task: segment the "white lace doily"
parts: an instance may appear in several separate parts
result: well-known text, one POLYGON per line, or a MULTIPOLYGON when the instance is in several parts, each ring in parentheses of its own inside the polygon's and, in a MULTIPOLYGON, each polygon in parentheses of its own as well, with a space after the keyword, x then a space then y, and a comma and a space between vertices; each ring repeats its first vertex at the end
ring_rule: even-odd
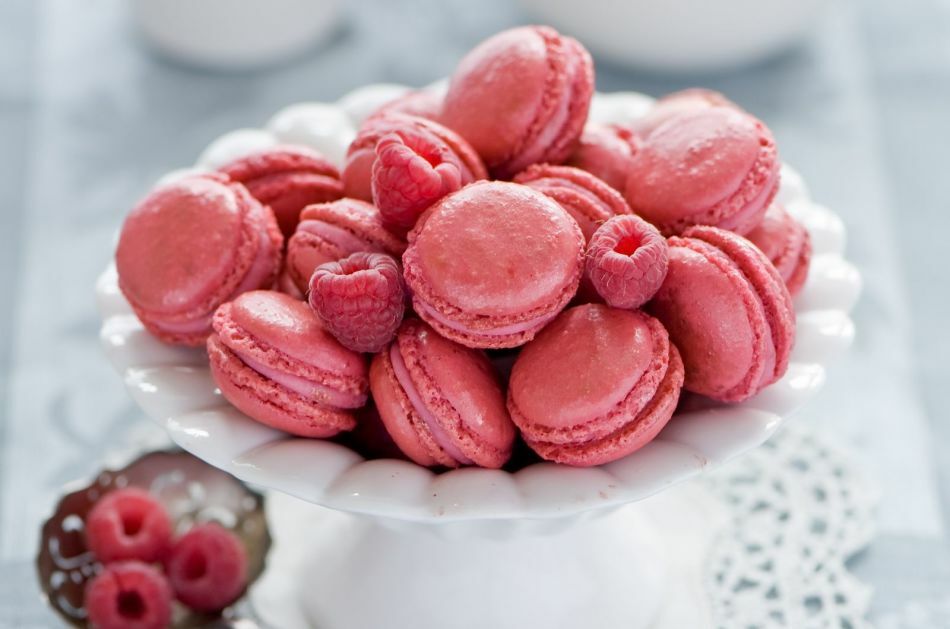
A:
POLYGON ((806 428, 789 424, 768 442, 721 470, 700 481, 727 507, 731 519, 711 546, 707 561, 707 586, 712 606, 715 627, 725 629, 743 628, 756 629, 787 628, 800 629, 849 627, 855 629, 871 627, 866 618, 872 590, 848 572, 845 562, 869 543, 873 535, 873 506, 876 495, 850 463, 846 455, 806 428))

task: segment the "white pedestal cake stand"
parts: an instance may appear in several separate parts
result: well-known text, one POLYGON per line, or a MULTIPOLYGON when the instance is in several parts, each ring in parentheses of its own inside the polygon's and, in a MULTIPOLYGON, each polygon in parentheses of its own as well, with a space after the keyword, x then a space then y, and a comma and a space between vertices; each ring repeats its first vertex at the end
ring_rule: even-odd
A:
MULTIPOLYGON (((243 480, 274 490, 269 510, 275 541, 268 572, 251 594, 264 621, 277 628, 320 627, 325 629, 434 628, 590 628, 705 627, 711 622, 701 577, 707 547, 723 517, 721 508, 694 485, 665 491, 763 443, 824 381, 824 365, 849 346, 854 334, 849 312, 860 290, 860 276, 843 257, 845 228, 835 214, 811 202, 799 176, 786 167, 779 199, 811 231, 815 256, 806 286, 796 301, 799 334, 788 372, 779 382, 746 403, 730 406, 713 405, 677 415, 652 444, 621 460, 588 470, 538 463, 513 473, 481 469, 464 469, 438 474, 401 460, 364 460, 348 448, 324 441, 293 438, 252 421, 227 403, 214 387, 203 351, 165 346, 145 332, 118 291, 114 267, 106 271, 97 284, 104 349, 138 404, 184 449, 243 480)), ((208 147, 193 170, 207 170, 248 151, 280 143, 308 144, 340 162, 360 120, 377 106, 407 88, 377 84, 354 92, 335 104, 313 103, 294 105, 277 114, 264 129, 244 129, 227 134, 208 147)), ((642 114, 652 101, 640 94, 597 94, 590 117, 596 122, 625 122, 642 114)))

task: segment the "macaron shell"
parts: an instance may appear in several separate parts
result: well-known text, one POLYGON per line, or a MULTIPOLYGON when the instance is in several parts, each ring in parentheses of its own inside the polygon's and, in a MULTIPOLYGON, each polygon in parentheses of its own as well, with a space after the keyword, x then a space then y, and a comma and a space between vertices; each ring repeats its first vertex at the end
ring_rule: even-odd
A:
POLYGON ((329 408, 289 390, 266 378, 247 366, 214 335, 207 340, 207 346, 212 376, 226 399, 247 415, 264 424, 297 436, 320 438, 330 437, 342 431, 352 430, 356 424, 352 413, 329 408))
POLYGON ((710 107, 727 107, 742 111, 740 107, 718 92, 701 88, 690 88, 669 94, 658 100, 650 110, 642 117, 634 120, 631 125, 632 129, 641 136, 645 136, 668 120, 681 112, 710 107))
POLYGON ((439 422, 439 426, 464 456, 483 467, 498 468, 506 462, 510 455, 515 436, 515 430, 508 413, 500 384, 487 357, 483 352, 465 347, 444 338, 422 322, 411 320, 405 324, 397 337, 396 344, 410 377, 427 407, 439 422))
POLYGON ((779 204, 773 203, 769 208, 758 226, 747 235, 748 239, 761 250, 773 264, 785 282, 792 297, 800 290, 806 279, 811 256, 811 238, 807 230, 779 204))
POLYGON ((633 211, 653 223, 666 235, 679 233, 692 224, 722 225, 745 233, 755 227, 777 191, 779 163, 773 138, 767 128, 753 117, 731 108, 712 107, 685 111, 671 117, 645 137, 641 148, 633 155, 624 194, 633 211))
POLYGON ((366 389, 366 364, 362 355, 344 347, 324 328, 307 304, 283 293, 272 291, 252 291, 241 295, 231 303, 223 305, 215 315, 215 326, 221 335, 227 331, 231 347, 247 353, 259 362, 282 371, 308 378, 330 379, 336 388, 358 391, 366 389))
POLYGON ((409 247, 403 257, 407 282, 417 298, 451 317, 488 330, 502 322, 513 323, 530 319, 547 312, 557 311, 573 296, 580 278, 584 241, 577 223, 554 201, 529 187, 503 182, 479 182, 444 198, 422 216, 409 237, 409 247))
POLYGON ((571 167, 543 164, 532 166, 515 177, 514 181, 536 189, 558 202, 576 221, 584 234, 585 240, 589 240, 600 224, 616 215, 631 214, 631 210, 621 194, 593 175, 580 169, 571 167))
POLYGON ((765 312, 771 340, 774 348, 773 370, 764 374, 759 389, 772 383, 780 378, 786 372, 795 337, 795 313, 791 296, 781 276, 765 255, 747 239, 725 230, 697 225, 683 233, 685 237, 696 239, 712 244, 728 255, 748 280, 762 303, 765 312))
POLYGON ((630 159, 636 149, 637 140, 630 131, 622 128, 593 124, 589 124, 581 136, 577 146, 566 164, 588 172, 602 180, 616 190, 622 193, 625 187, 630 159))
POLYGON ((564 464, 582 467, 601 465, 620 459, 638 450, 653 440, 671 419, 676 409, 684 379, 684 367, 679 353, 675 345, 669 344, 668 367, 653 397, 633 421, 627 423, 616 431, 600 439, 578 444, 556 444, 529 442, 530 446, 545 459, 564 464))

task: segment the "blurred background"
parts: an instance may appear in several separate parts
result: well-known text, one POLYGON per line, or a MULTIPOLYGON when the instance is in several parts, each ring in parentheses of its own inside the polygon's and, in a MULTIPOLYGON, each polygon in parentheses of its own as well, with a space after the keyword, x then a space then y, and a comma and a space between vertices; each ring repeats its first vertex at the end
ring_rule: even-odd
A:
POLYGON ((94 472, 108 453, 120 451, 155 431, 137 411, 99 350, 93 284, 112 256, 112 239, 126 211, 166 171, 191 164, 208 142, 230 129, 261 125, 278 109, 299 101, 331 101, 368 82, 390 82, 421 86, 448 74, 465 51, 487 36, 515 24, 550 21, 595 50, 599 91, 638 90, 656 96, 695 84, 719 90, 771 126, 784 159, 802 173, 815 199, 840 213, 849 227, 849 256, 864 273, 866 287, 855 314, 857 339, 853 352, 830 370, 826 389, 799 416, 855 452, 857 460, 881 490, 876 540, 853 564, 855 574, 876 589, 870 620, 880 628, 950 627, 950 397, 950 336, 941 328, 950 316, 950 272, 943 239, 950 225, 950 3, 946 0, 862 0, 671 2, 589 0, 582 3, 490 0, 311 2, 234 0, 229 10, 210 0, 186 3, 197 11, 192 22, 178 23, 173 0, 4 0, 0 5, 0 515, 0 627, 55 627, 55 620, 40 601, 32 569, 39 526, 63 483, 94 472), (240 5, 268 6, 269 18, 250 15, 258 36, 241 33, 240 5), (201 24, 220 25, 217 47, 201 35, 201 24), (291 21, 272 14, 282 4, 300 15, 291 21), (151 45, 136 26, 135 7, 141 9, 151 45))

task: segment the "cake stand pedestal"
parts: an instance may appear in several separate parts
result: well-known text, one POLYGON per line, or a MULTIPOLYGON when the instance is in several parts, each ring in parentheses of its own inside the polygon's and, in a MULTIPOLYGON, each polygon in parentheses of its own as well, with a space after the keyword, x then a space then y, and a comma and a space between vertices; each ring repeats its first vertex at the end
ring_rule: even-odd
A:
POLYGON ((449 629, 522 629, 526 627, 621 629, 712 628, 709 597, 703 582, 708 548, 728 519, 727 512, 700 484, 688 484, 642 502, 561 519, 491 521, 438 524, 412 523, 340 514, 275 492, 269 496, 268 516, 276 542, 269 559, 269 570, 252 591, 252 605, 267 625, 289 629, 376 629, 380 628, 449 629))

